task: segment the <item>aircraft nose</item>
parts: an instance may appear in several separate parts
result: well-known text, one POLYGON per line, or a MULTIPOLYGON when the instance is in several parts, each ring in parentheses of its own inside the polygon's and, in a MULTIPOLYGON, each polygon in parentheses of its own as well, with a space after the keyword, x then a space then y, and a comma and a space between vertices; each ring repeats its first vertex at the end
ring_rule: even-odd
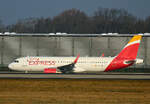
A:
POLYGON ((8 65, 8 67, 9 69, 13 69, 13 67, 12 63, 8 65))

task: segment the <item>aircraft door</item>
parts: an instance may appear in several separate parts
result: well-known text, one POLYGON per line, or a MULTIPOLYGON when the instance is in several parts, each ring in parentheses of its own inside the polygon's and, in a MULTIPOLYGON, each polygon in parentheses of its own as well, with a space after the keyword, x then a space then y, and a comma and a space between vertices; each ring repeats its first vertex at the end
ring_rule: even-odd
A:
POLYGON ((27 60, 25 59, 22 60, 22 65, 23 67, 27 67, 27 60))

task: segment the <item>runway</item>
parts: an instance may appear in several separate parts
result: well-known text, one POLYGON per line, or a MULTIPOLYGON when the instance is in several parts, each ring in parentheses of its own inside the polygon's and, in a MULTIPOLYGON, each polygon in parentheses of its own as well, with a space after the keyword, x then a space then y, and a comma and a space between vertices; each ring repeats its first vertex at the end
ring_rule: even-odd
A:
POLYGON ((113 73, 109 74, 111 73, 107 74, 52 74, 36 73, 0 73, 0 78, 15 79, 15 78, 18 79, 125 79, 129 80, 127 79, 131 80, 129 79, 133 80, 131 79, 144 80, 150 80, 150 74, 139 73, 133 74, 129 73, 128 75, 127 73, 123 74, 115 73, 111 74, 113 73))

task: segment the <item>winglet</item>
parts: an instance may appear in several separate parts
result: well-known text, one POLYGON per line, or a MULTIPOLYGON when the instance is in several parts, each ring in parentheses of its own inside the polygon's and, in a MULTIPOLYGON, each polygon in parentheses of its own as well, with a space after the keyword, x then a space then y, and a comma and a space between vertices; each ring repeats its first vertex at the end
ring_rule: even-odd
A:
POLYGON ((78 54, 78 55, 74 61, 75 65, 76 64, 80 56, 80 54, 78 54))
POLYGON ((104 57, 104 53, 102 53, 101 57, 104 57))

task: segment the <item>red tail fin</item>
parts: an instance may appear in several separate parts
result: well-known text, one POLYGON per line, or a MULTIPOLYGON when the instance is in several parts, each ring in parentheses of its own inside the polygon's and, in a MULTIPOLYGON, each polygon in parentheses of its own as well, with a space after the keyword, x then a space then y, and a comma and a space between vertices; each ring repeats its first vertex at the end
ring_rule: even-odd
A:
POLYGON ((123 49, 116 57, 116 58, 127 59, 133 59, 131 60, 136 59, 137 53, 138 53, 138 49, 140 44, 140 41, 142 36, 140 35, 135 35, 128 43, 123 49))
POLYGON ((106 71, 118 69, 127 67, 133 64, 134 64, 138 51, 139 45, 140 45, 140 41, 142 36, 140 35, 135 35, 128 43, 119 54, 115 57, 114 58, 112 61, 105 70, 106 71))

